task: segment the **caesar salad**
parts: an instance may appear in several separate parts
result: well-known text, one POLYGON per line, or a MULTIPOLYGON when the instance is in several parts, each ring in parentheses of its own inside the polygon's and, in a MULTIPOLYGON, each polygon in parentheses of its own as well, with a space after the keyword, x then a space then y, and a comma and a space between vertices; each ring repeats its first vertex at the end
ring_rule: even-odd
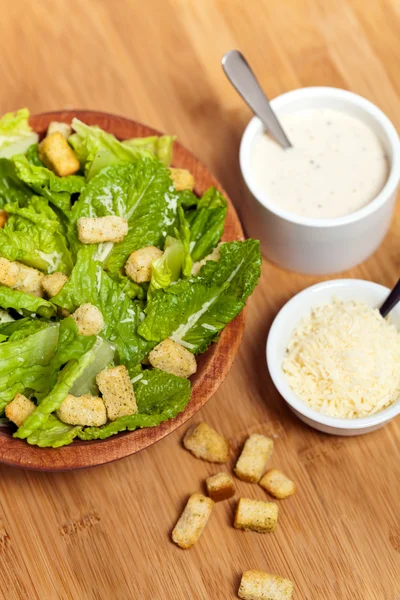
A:
POLYGON ((197 372, 196 356, 217 341, 222 330, 242 310, 259 279, 261 259, 258 241, 250 240, 221 243, 228 202, 216 188, 209 188, 200 198, 194 193, 195 181, 190 171, 171 167, 174 137, 167 135, 121 140, 95 126, 90 126, 74 118, 71 124, 51 122, 42 142, 29 125, 29 110, 23 109, 0 118, 0 425, 14 427, 13 436, 41 447, 61 447, 75 440, 100 440, 122 431, 157 425, 182 413, 191 396, 190 376, 197 372))

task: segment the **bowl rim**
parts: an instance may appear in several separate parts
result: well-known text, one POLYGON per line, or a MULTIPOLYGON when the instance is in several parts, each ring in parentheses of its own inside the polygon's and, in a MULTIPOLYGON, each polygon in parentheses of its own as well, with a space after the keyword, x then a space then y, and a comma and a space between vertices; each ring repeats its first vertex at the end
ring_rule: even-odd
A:
MULTIPOLYGON (((271 326, 266 343, 266 356, 268 369, 272 380, 276 388, 284 400, 294 411, 299 413, 311 421, 324 425, 336 430, 358 430, 375 427, 391 420, 400 414, 400 398, 390 406, 373 415, 353 419, 333 417, 323 414, 309 407, 291 390, 276 356, 275 350, 282 323, 287 322, 289 311, 303 299, 310 296, 314 293, 323 290, 332 289, 330 290, 355 287, 362 288, 368 288, 388 294, 390 290, 384 286, 370 281, 358 279, 335 279, 318 283, 303 290, 294 296, 280 309, 271 326)), ((304 313, 296 319, 297 324, 306 313, 304 313)))
POLYGON ((323 86, 313 86, 296 89, 282 94, 271 100, 271 107, 278 112, 280 108, 306 98, 319 98, 323 97, 339 99, 369 115, 378 125, 386 136, 392 152, 392 156, 389 174, 384 186, 374 199, 358 210, 340 217, 321 219, 301 216, 282 209, 271 201, 255 184, 251 168, 251 154, 253 141, 256 134, 263 130, 264 126, 258 117, 254 116, 247 125, 241 138, 239 157, 241 172, 247 186, 258 203, 263 207, 286 221, 297 225, 318 228, 333 228, 357 222, 377 211, 388 201, 396 190, 400 179, 400 140, 396 129, 388 117, 379 107, 369 100, 353 92, 339 88, 323 86))
MULTIPOLYGON (((13 438, 10 433, 0 429, 0 463, 39 471, 65 471, 97 466, 127 457, 148 447, 176 430, 204 406, 216 391, 227 375, 236 357, 244 332, 246 307, 235 319, 228 324, 221 334, 218 342, 210 346, 206 353, 201 355, 203 364, 194 378, 191 397, 184 411, 175 418, 164 422, 157 426, 119 433, 104 440, 84 441, 75 440, 72 444, 58 448, 41 448, 37 446, 30 446, 26 441, 13 438)), ((75 116, 91 125, 98 124, 121 139, 135 136, 163 135, 159 131, 132 119, 100 111, 80 109, 68 109, 41 113, 31 116, 30 120, 34 130, 43 136, 50 121, 55 120, 70 123, 75 116), (126 130, 129 135, 123 135, 126 130)), ((187 168, 191 168, 198 185, 197 192, 202 193, 204 187, 215 186, 228 201, 228 211, 223 238, 228 233, 228 241, 245 239, 240 221, 233 204, 225 190, 205 165, 180 143, 175 140, 173 166, 184 166, 185 160, 187 168)))

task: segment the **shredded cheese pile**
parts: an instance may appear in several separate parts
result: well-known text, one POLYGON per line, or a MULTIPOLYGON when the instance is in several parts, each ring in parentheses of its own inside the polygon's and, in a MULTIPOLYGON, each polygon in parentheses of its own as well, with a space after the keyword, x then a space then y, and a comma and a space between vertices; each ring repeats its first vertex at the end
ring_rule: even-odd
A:
POLYGON ((395 326, 381 317, 379 311, 363 303, 341 301, 336 299, 332 302, 315 308, 308 317, 303 318, 290 339, 282 367, 292 389, 308 406, 330 416, 344 418, 357 418, 374 414, 389 406, 400 397, 400 333, 395 326))

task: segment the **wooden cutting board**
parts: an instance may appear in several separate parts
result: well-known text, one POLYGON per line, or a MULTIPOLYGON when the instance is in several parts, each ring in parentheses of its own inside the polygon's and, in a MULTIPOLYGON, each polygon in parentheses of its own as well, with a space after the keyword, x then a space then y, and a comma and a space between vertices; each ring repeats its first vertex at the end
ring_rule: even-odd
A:
MULTIPOLYGON (((286 409, 270 381, 265 364, 265 339, 276 312, 293 294, 321 279, 284 272, 265 261, 259 287, 250 301, 245 337, 235 365, 223 386, 193 421, 205 420, 229 437, 236 451, 249 432, 260 432, 275 437, 274 464, 290 474, 299 487, 297 495, 280 503, 280 521, 276 533, 264 535, 233 530, 234 499, 218 505, 198 545, 186 552, 171 544, 169 534, 190 492, 202 489, 204 478, 219 468, 196 460, 180 446, 185 427, 140 454, 103 467, 61 474, 34 473, 0 466, 0 598, 8 600, 128 600, 222 600, 235 598, 241 573, 247 569, 262 569, 294 580, 296 600, 398 600, 400 596, 400 420, 368 436, 346 439, 320 434, 302 424, 286 409)), ((122 114, 175 134, 214 171, 240 210, 244 190, 238 168, 238 143, 250 113, 222 75, 219 59, 228 48, 238 47, 246 54, 270 97, 302 85, 332 85, 351 89, 375 101, 400 129, 400 62, 399 57, 400 7, 398 0, 196 0, 85 0, 42 0, 38 2, 0 0, 0 102, 1 113, 27 104, 34 113, 61 108, 90 108, 122 114)), ((388 237, 372 259, 343 276, 366 278, 391 287, 400 275, 400 212, 399 208, 388 237)), ((237 494, 260 499, 267 497, 260 487, 237 481, 237 494)))

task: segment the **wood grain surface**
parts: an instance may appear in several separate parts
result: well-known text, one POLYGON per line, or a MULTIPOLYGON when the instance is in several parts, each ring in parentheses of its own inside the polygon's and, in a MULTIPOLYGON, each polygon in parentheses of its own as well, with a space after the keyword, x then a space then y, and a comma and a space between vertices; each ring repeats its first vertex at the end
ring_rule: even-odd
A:
MULTIPOLYGON (((48 471, 68 470, 101 465, 130 455, 146 448, 168 435, 192 417, 213 395, 225 378, 235 358, 243 336, 246 310, 243 310, 222 332, 217 344, 212 344, 206 352, 197 357, 197 371, 191 378, 192 394, 189 402, 184 411, 175 418, 164 422, 155 427, 142 429, 113 436, 109 439, 87 442, 76 440, 71 444, 61 448, 42 448, 28 445, 25 440, 13 438, 11 429, 0 429, 0 463, 15 466, 48 471)), ((75 116, 89 125, 96 125, 122 139, 157 135, 158 131, 128 119, 96 111, 77 111, 66 110, 57 112, 53 111, 31 116, 30 122, 33 129, 43 137, 50 122, 54 121, 70 123, 75 116)), ((237 214, 225 191, 205 166, 177 141, 175 141, 172 166, 188 169, 195 178, 195 192, 199 197, 211 186, 218 187, 228 200, 228 207, 223 236, 224 241, 243 240, 243 231, 237 214)))
MULTIPOLYGON (((235 499, 218 504, 198 545, 186 552, 172 545, 168 536, 190 492, 201 489, 205 477, 220 467, 197 461, 180 446, 185 427, 141 453, 109 465, 69 473, 45 474, 0 466, 0 597, 9 600, 128 600, 222 600, 235 598, 242 570, 261 569, 288 577, 295 582, 295 600, 398 600, 400 596, 400 500, 399 420, 370 435, 346 439, 320 434, 300 423, 285 407, 270 381, 265 364, 265 338, 275 313, 294 293, 321 279, 284 272, 265 261, 261 284, 250 301, 245 335, 236 363, 221 388, 194 420, 204 419, 232 439, 236 454, 241 443, 251 431, 275 436, 274 464, 288 473, 298 484, 297 495, 281 503, 278 530, 273 534, 244 533, 231 528, 235 499)), ((0 0, 0 112, 28 104, 33 113, 66 108, 90 108, 119 114, 177 134, 181 142, 208 165, 227 190, 240 211, 244 190, 238 167, 238 143, 250 113, 222 75, 219 58, 229 48, 238 47, 246 54, 270 97, 300 86, 325 84, 348 88, 377 102, 400 130, 400 5, 398 0, 114 0, 26 0, 0 0)), ((373 258, 343 276, 366 278, 391 287, 400 272, 400 208, 388 236, 373 258)), ((260 487, 236 481, 238 494, 260 499, 267 497, 260 487)))

